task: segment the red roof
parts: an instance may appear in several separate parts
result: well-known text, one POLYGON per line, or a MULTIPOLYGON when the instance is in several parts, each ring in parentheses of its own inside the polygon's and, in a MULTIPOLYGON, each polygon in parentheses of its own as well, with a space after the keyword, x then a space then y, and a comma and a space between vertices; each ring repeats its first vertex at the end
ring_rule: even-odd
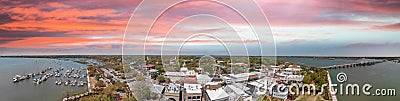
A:
POLYGON ((156 66, 152 64, 148 64, 144 67, 153 67, 156 66))

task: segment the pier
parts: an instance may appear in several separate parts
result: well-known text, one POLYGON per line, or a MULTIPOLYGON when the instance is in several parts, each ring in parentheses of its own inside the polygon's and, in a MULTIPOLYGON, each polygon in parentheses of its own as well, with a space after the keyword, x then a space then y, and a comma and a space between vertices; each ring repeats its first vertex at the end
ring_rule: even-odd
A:
POLYGON ((347 64, 339 65, 328 66, 324 67, 320 67, 320 68, 329 69, 334 69, 343 68, 358 67, 365 66, 369 66, 384 62, 383 60, 370 60, 368 61, 363 61, 356 63, 347 64))
POLYGON ((62 99, 62 101, 76 101, 85 96, 88 96, 94 94, 98 94, 98 92, 84 92, 86 93, 78 94, 73 96, 69 96, 62 99))

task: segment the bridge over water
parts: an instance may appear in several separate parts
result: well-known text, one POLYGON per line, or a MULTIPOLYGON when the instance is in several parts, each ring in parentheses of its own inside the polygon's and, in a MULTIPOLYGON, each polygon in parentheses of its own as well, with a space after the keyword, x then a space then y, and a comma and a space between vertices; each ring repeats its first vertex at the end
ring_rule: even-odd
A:
POLYGON ((369 60, 365 61, 361 61, 356 63, 347 64, 337 65, 328 66, 324 67, 321 67, 319 68, 330 69, 344 68, 355 67, 368 66, 373 65, 384 62, 383 60, 369 60))

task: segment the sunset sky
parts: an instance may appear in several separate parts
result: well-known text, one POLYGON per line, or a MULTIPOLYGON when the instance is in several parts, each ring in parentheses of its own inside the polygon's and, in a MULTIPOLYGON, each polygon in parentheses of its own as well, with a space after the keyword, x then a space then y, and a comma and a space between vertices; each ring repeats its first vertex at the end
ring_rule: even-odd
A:
MULTIPOLYGON (((293 55, 308 56, 312 55, 321 56, 400 56, 400 0, 254 0, 260 6, 268 20, 272 32, 274 36, 277 49, 277 55, 293 55)), ((141 1, 135 0, 114 0, 111 2, 104 0, 81 0, 77 1, 73 0, 62 1, 50 0, 23 0, 19 1, 11 0, 0 0, 0 55, 117 55, 121 54, 121 48, 125 30, 129 20, 133 12, 138 6, 141 1)), ((174 7, 159 19, 160 20, 150 32, 148 42, 151 43, 146 51, 151 51, 158 50, 162 39, 166 37, 165 32, 171 29, 172 25, 183 19, 189 14, 194 12, 205 13, 215 15, 220 15, 233 26, 238 27, 237 31, 247 44, 248 51, 255 51, 259 48, 252 47, 256 39, 245 33, 251 33, 246 24, 229 9, 223 6, 204 1, 193 1, 174 7)), ((172 32, 176 31, 177 35, 164 43, 173 43, 177 41, 185 39, 184 35, 188 33, 225 33, 228 39, 233 32, 214 19, 200 17, 198 19, 186 22, 182 22, 181 26, 177 25, 172 32)), ((195 54, 196 50, 200 50, 198 46, 206 50, 208 54, 220 54, 222 46, 214 44, 215 40, 200 38, 188 41, 192 43, 185 46, 186 50, 182 54, 195 54)), ((159 0, 155 0, 159 2, 154 2, 149 5, 142 5, 143 9, 166 5, 159 0)), ((141 13, 132 15, 137 16, 143 21, 149 20, 147 13, 141 13)), ((249 3, 244 0, 240 3, 245 6, 249 3)), ((239 40, 232 40, 230 42, 234 44, 239 40)), ((134 36, 136 33, 126 33, 134 36)), ((134 44, 135 40, 128 40, 134 44)), ((258 27, 257 24, 253 27, 258 27)))

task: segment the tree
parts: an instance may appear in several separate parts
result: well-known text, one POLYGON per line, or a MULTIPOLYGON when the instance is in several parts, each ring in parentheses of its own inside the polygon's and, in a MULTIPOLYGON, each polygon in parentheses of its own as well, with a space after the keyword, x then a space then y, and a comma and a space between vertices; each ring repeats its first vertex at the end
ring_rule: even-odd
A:
POLYGON ((157 65, 156 64, 155 69, 159 71, 160 73, 165 72, 165 71, 162 65, 157 65))
POLYGON ((249 71, 252 72, 256 71, 256 69, 252 68, 250 68, 249 71))
POLYGON ((133 97, 128 97, 130 98, 125 98, 124 101, 138 101, 133 97))
POLYGON ((206 66, 208 67, 204 66, 203 69, 204 72, 207 72, 211 74, 214 74, 214 69, 212 67, 206 66))
POLYGON ((318 86, 322 86, 322 85, 327 83, 324 78, 316 78, 316 83, 318 86))
POLYGON ((104 81, 101 80, 95 83, 96 88, 97 87, 105 87, 106 86, 104 82, 104 81))
POLYGON ((157 79, 158 81, 163 83, 164 81, 165 83, 165 77, 161 75, 162 76, 158 76, 157 79))
POLYGON ((313 73, 311 73, 310 76, 312 80, 316 80, 314 79, 318 78, 317 74, 313 73))
POLYGON ((108 96, 112 96, 113 92, 117 90, 118 89, 117 86, 113 85, 111 85, 107 86, 105 89, 104 87, 103 93, 108 96))
POLYGON ((303 78, 302 82, 306 84, 311 84, 312 80, 311 76, 309 75, 307 75, 303 78))

